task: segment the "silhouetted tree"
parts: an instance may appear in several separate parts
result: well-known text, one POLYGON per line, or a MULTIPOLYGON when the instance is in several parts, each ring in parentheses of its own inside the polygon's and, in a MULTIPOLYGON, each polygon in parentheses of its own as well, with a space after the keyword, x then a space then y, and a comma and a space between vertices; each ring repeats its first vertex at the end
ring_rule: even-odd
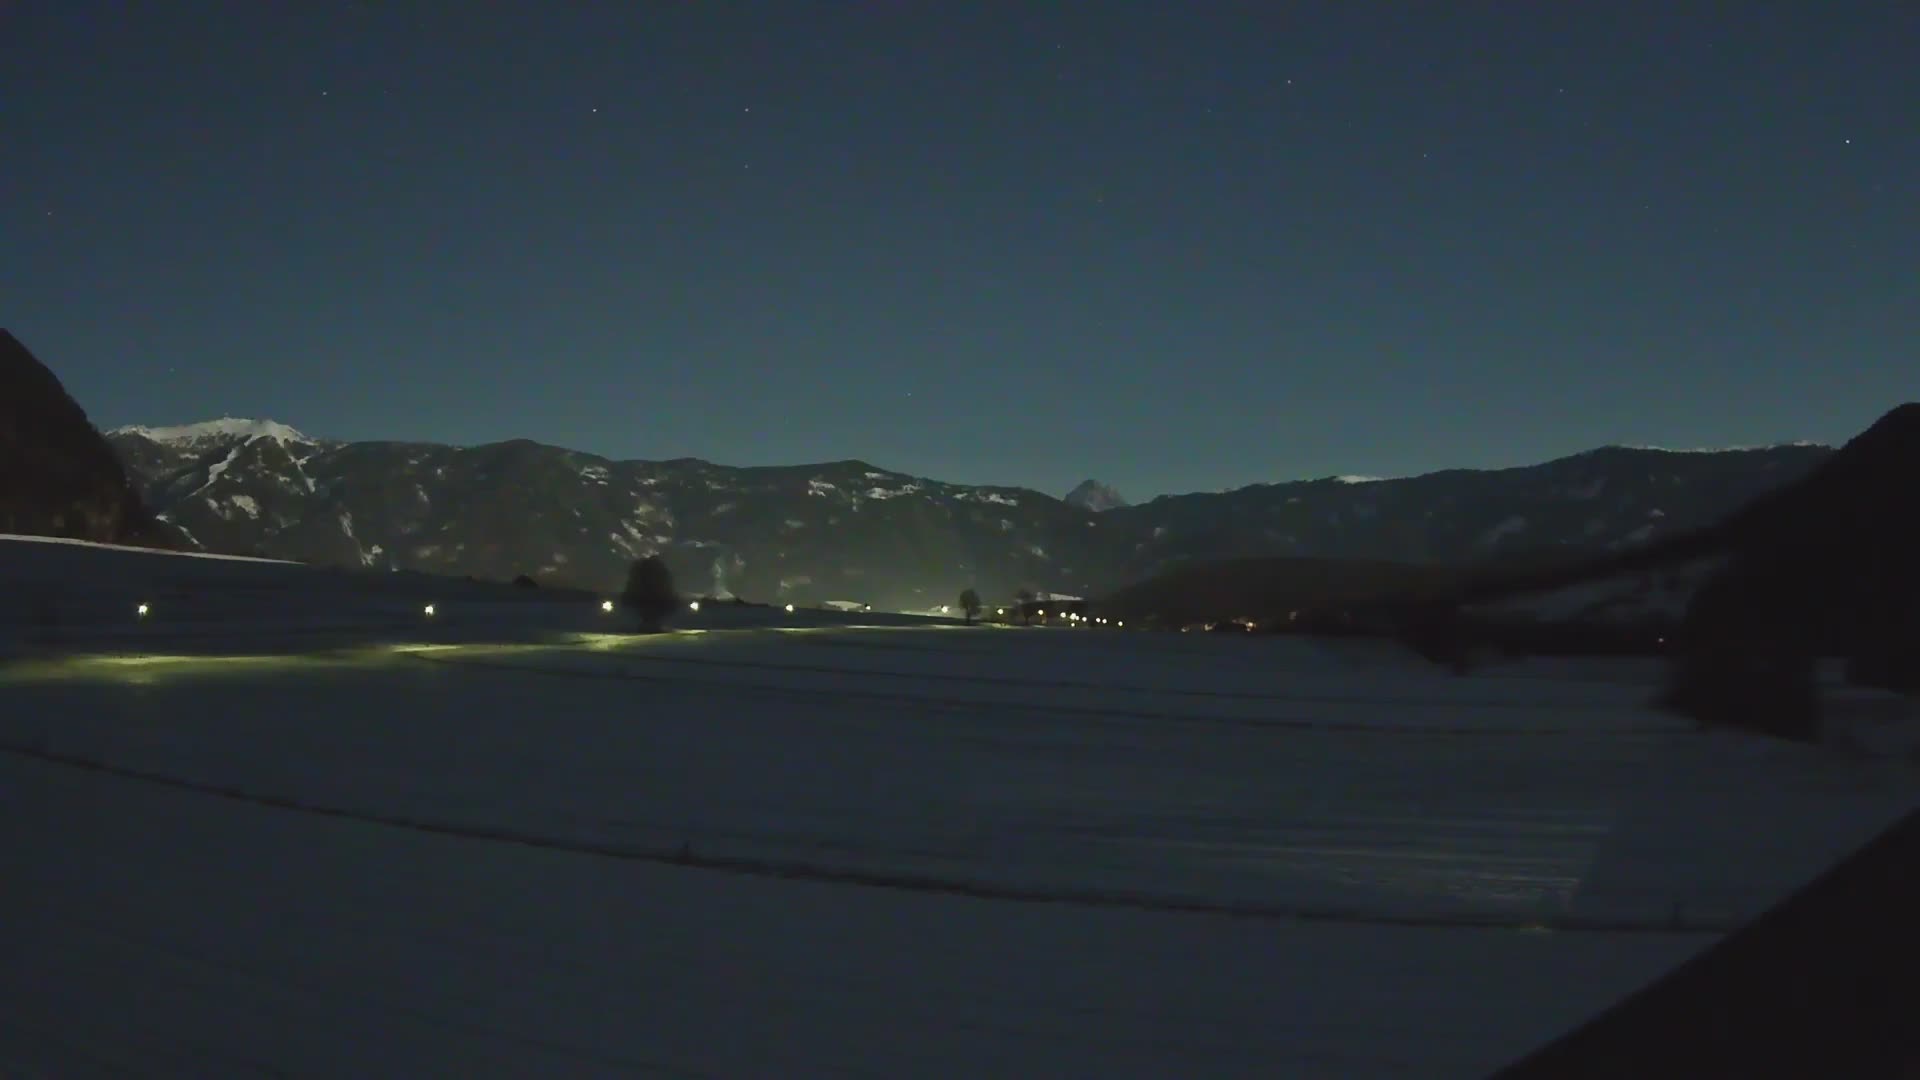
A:
POLYGON ((1035 595, 1032 589, 1022 587, 1016 593, 1016 600, 1019 614, 1023 625, 1030 624, 1031 614, 1031 607, 1035 600, 1035 595))
POLYGON ((512 582, 513 587, 524 589, 533 589, 538 588, 538 584, 532 577, 522 574, 515 577, 512 582))
POLYGON ((666 619, 678 608, 679 601, 669 569, 659 555, 651 555, 636 561, 631 565, 625 587, 620 598, 621 605, 638 617, 643 632, 654 633, 664 629, 666 619))
POLYGON ((959 605, 965 617, 965 622, 970 625, 978 618, 983 606, 978 592, 972 588, 967 588, 959 595, 959 605))

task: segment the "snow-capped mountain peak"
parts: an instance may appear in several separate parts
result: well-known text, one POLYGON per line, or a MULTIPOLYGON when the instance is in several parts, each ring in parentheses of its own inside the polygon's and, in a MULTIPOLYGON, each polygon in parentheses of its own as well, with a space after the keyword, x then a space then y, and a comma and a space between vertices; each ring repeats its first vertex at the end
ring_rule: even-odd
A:
POLYGON ((1116 489, 1092 479, 1087 479, 1077 486, 1064 497, 1064 501, 1071 505, 1096 513, 1128 506, 1128 502, 1116 489))
POLYGON ((267 438, 283 443, 312 443, 316 441, 290 426, 272 420, 223 417, 218 419, 184 425, 161 427, 130 426, 114 429, 109 436, 137 435, 162 444, 181 445, 211 440, 239 439, 250 442, 256 439, 267 438))

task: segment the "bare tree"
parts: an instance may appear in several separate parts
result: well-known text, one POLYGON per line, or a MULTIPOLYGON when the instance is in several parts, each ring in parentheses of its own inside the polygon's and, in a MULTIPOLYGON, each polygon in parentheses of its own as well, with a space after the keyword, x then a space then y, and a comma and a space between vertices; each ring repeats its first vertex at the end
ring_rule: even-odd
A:
POLYGON ((966 623, 970 625, 978 618, 983 607, 981 599, 977 591, 970 587, 962 591, 959 597, 959 605, 965 617, 966 623))

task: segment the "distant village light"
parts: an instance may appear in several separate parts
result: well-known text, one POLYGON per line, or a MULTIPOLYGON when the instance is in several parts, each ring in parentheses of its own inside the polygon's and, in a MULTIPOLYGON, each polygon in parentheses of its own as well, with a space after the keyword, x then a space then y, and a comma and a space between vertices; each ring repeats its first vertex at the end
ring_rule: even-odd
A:
POLYGON ((436 611, 435 605, 432 603, 426 603, 423 608, 423 614, 428 617, 434 616, 436 611))
POLYGON ((613 600, 603 600, 600 606, 603 612, 610 613, 614 611, 615 606, 613 600))
POLYGON ((149 604, 142 602, 137 605, 136 610, 136 615, 143 618, 150 613, 150 608, 149 604))

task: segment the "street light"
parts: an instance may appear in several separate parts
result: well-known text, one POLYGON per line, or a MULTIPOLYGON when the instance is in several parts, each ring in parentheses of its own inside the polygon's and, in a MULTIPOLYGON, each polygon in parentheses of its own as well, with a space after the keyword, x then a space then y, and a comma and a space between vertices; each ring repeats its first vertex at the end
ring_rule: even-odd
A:
POLYGON ((615 604, 611 599, 602 601, 600 608, 604 613, 612 613, 615 608, 615 604))
POLYGON ((423 614, 428 617, 434 616, 436 612, 435 604, 431 603, 426 603, 423 608, 423 614))
POLYGON ((689 609, 694 612, 698 612, 700 609, 700 603, 697 599, 689 603, 689 609))
POLYGON ((795 605, 792 603, 787 603, 784 609, 786 613, 791 614, 795 612, 795 605))
POLYGON ((148 603, 142 602, 137 605, 136 610, 137 617, 144 618, 150 613, 150 607, 148 603))

